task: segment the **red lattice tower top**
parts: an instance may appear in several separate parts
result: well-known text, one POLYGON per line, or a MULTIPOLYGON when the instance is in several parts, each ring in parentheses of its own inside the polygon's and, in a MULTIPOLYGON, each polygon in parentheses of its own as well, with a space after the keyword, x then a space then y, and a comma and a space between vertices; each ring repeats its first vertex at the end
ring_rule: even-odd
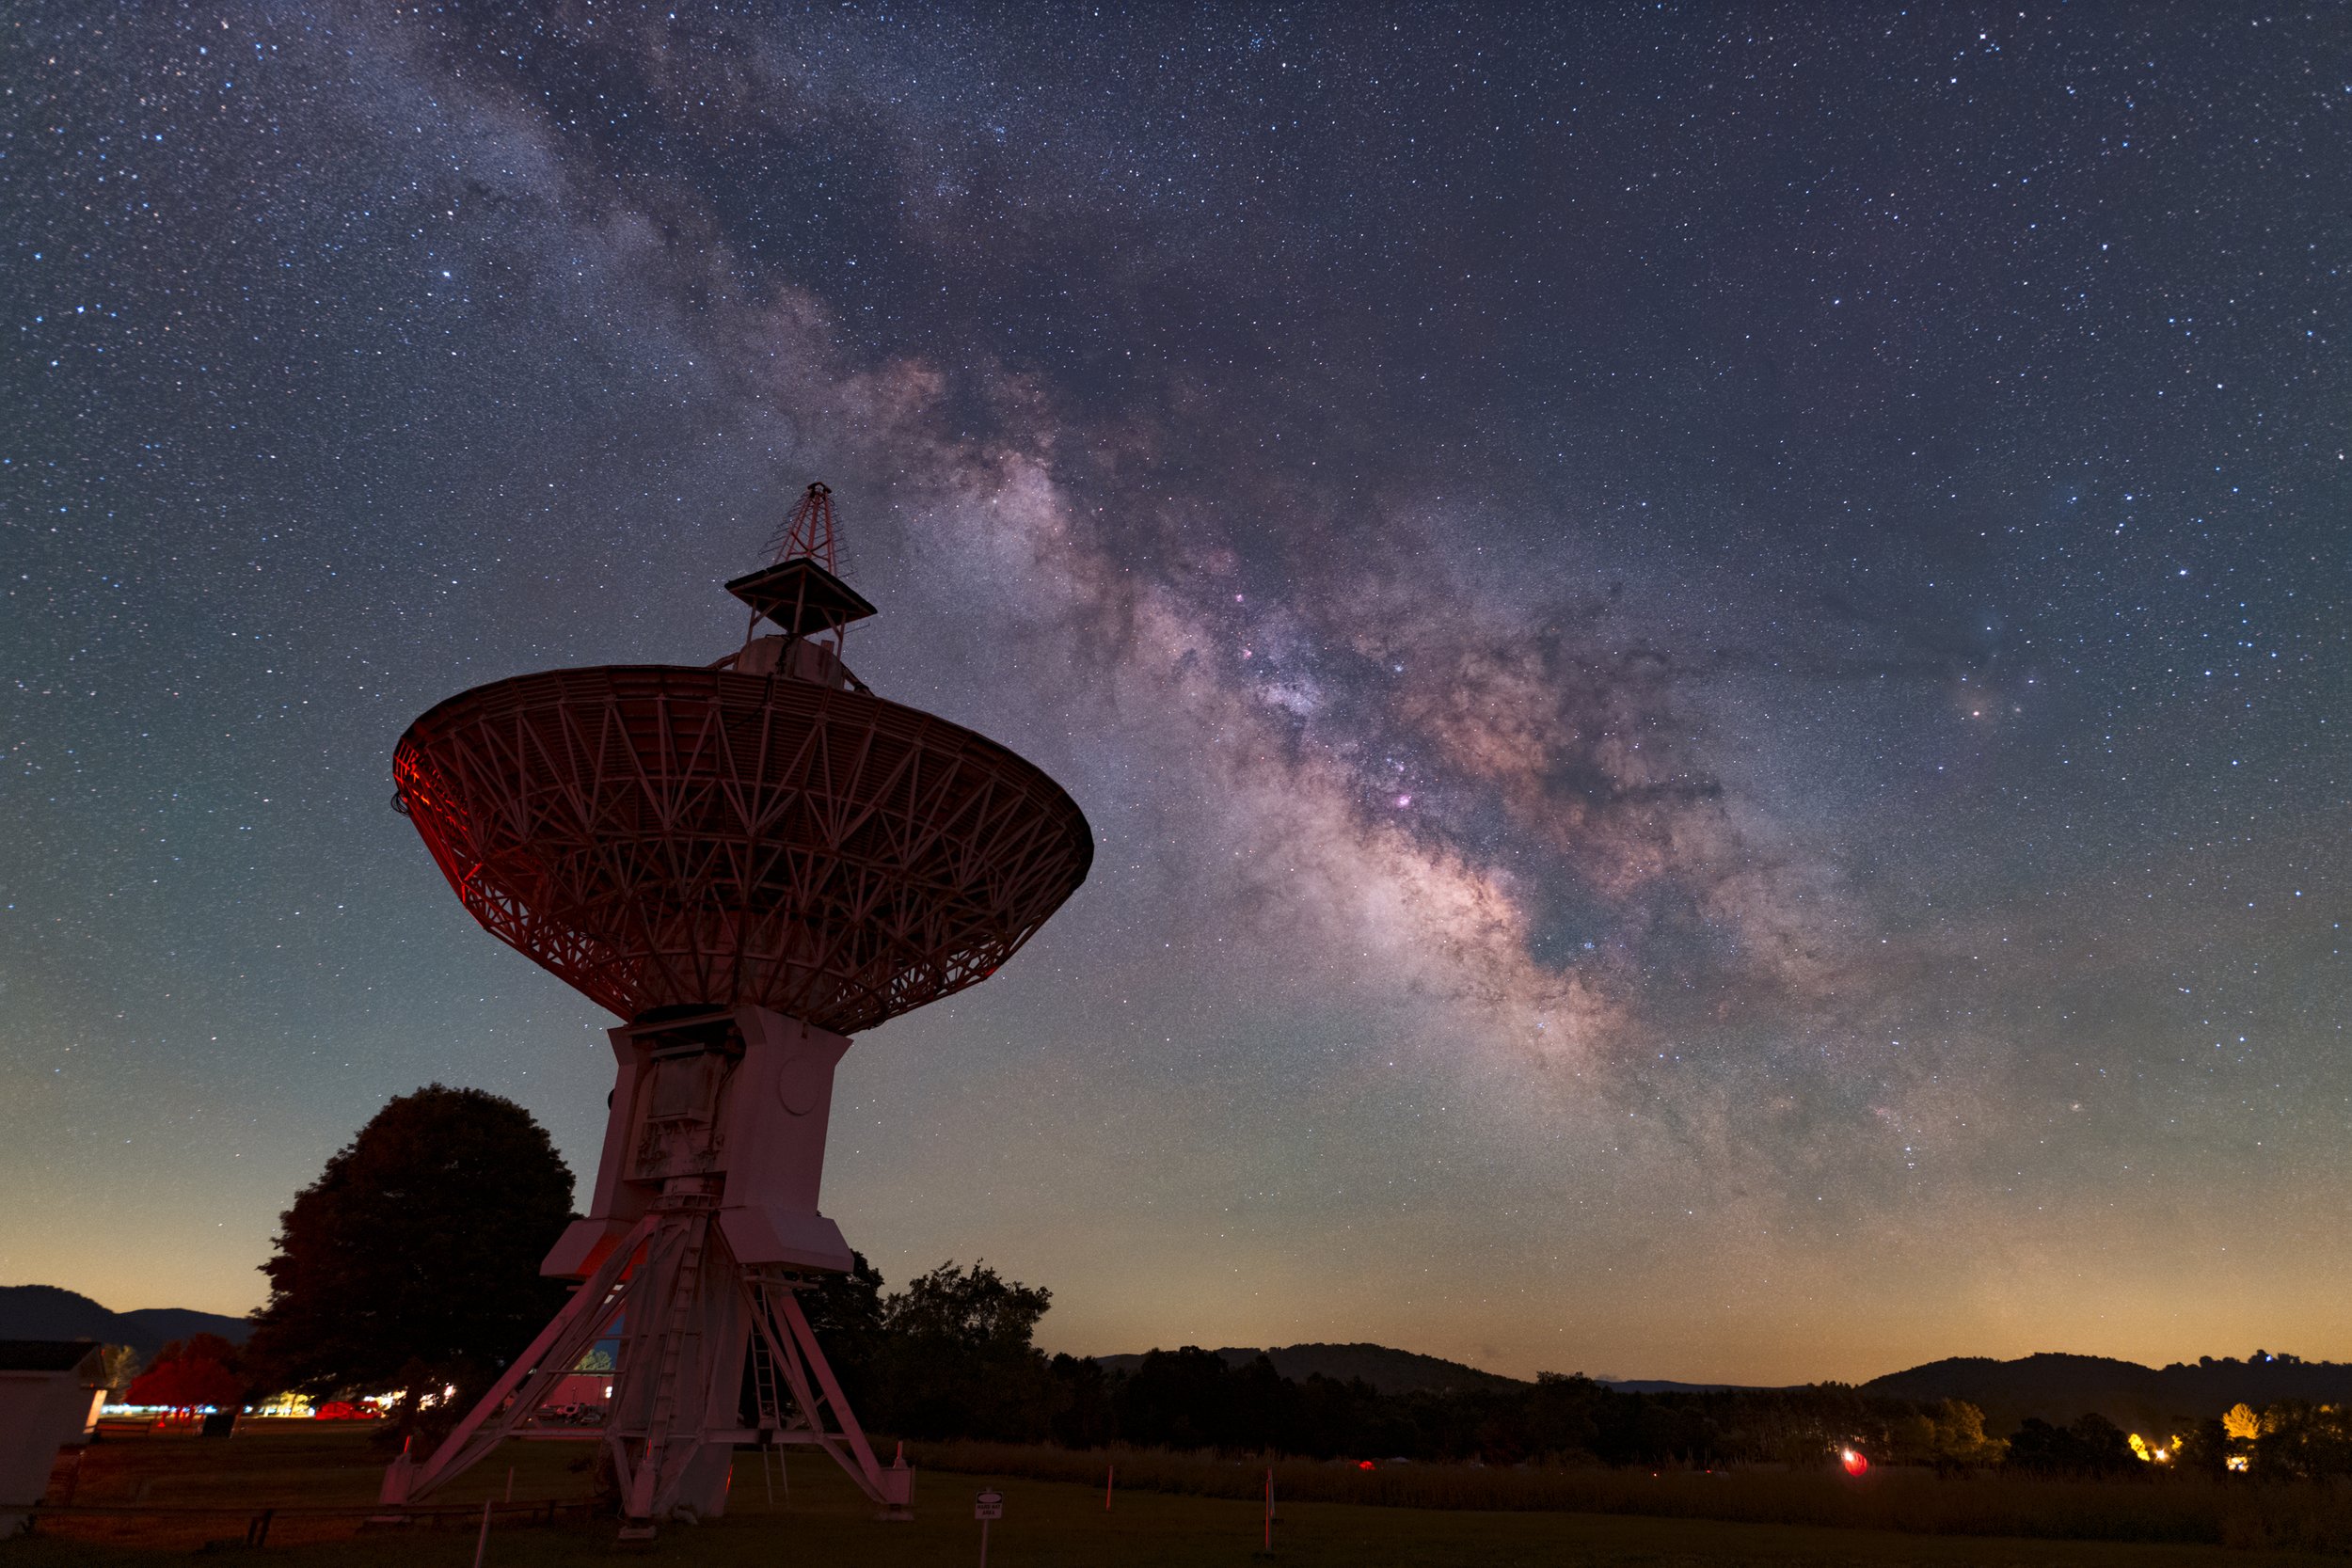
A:
POLYGON ((811 482, 803 497, 771 544, 773 561, 778 563, 794 559, 812 559, 829 572, 836 572, 834 515, 830 487, 820 482, 811 482))

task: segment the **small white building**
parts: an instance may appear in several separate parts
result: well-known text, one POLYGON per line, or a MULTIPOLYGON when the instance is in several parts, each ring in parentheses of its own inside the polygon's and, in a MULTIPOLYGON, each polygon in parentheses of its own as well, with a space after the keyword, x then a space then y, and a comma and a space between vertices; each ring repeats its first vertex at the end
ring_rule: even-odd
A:
POLYGON ((61 1449, 87 1441, 105 1396, 103 1347, 89 1340, 0 1340, 0 1540, 22 1533, 30 1521, 29 1510, 41 1502, 61 1449))

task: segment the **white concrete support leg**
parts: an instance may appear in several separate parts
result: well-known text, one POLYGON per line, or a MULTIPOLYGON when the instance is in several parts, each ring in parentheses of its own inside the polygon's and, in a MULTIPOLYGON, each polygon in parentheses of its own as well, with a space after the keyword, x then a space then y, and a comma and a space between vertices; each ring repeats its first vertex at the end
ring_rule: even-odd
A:
POLYGON ((389 1506, 420 1500, 487 1454, 516 1427, 529 1418, 564 1375, 571 1370, 627 1302, 629 1291, 628 1265, 654 1228, 650 1218, 634 1227, 467 1417, 421 1466, 405 1451, 388 1469, 379 1500, 389 1506))
POLYGON ((419 1501, 474 1464, 524 1424, 612 1323, 624 1324, 602 1436, 619 1487, 626 1538, 644 1538, 667 1518, 717 1518, 724 1510, 735 1444, 769 1440, 821 1446, 890 1518, 910 1518, 912 1474, 901 1461, 880 1466, 794 1295, 811 1276, 848 1271, 852 1257, 837 1227, 817 1209, 834 1071, 850 1040, 761 1007, 745 1007, 644 1020, 610 1033, 619 1069, 591 1212, 564 1232, 542 1268, 587 1282, 427 1463, 395 1462, 383 1485, 386 1505, 419 1501), (761 1410, 755 1428, 745 1428, 739 1406, 747 1354, 755 1337, 766 1354, 754 1374, 761 1410), (776 1375, 788 1386, 794 1412, 787 1418, 776 1375))
POLYGON ((887 1469, 880 1465, 820 1347, 797 1299, 797 1285, 772 1283, 753 1288, 759 1307, 754 1318, 791 1391, 810 1440, 824 1449, 882 1510, 881 1517, 892 1521, 911 1521, 912 1475, 900 1454, 887 1469), (836 1429, 828 1431, 826 1413, 830 1412, 836 1429))

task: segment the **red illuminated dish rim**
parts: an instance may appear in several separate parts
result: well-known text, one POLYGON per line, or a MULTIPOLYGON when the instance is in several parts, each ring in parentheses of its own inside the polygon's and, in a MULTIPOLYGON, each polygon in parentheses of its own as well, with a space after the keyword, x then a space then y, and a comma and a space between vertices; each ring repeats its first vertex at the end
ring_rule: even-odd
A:
POLYGON ((460 900, 489 931, 625 1019, 674 1006, 762 1005, 845 1035, 871 1026, 993 974, 1080 885, 1093 858, 1091 832, 1078 806, 1047 775, 1006 748, 949 721, 858 691, 713 670, 668 666, 606 666, 523 675, 458 693, 416 721, 394 751, 397 797, 460 900))

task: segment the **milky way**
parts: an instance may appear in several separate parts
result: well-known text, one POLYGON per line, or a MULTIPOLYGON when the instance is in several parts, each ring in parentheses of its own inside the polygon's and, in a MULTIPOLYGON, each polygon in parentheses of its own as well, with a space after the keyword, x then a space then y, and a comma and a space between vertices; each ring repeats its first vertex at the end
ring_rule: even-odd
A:
POLYGON ((989 985, 864 1037, 844 1066, 825 1206, 890 1277, 975 1256, 1055 1290, 1054 1348, 1382 1339, 1496 1368, 1766 1380, 1865 1375, 1942 1354, 2344 1354, 2352 1065, 2344 1060, 2346 329, 2352 52, 2342 16, 1656 11, 1003 12, 562 8, 560 21, 230 7, 21 9, 5 41, 5 656, 0 1277, 71 1285, 116 1306, 249 1307, 278 1208, 386 1098, 437 1078, 514 1095, 588 1172, 607 1087, 596 1010, 472 927, 387 799, 392 738, 439 697, 518 671, 608 658, 706 663, 740 634, 718 581, 750 566, 807 479, 834 485, 851 579, 884 610, 848 650, 874 689, 1006 740, 1066 783, 1099 835, 1089 886, 989 985))

